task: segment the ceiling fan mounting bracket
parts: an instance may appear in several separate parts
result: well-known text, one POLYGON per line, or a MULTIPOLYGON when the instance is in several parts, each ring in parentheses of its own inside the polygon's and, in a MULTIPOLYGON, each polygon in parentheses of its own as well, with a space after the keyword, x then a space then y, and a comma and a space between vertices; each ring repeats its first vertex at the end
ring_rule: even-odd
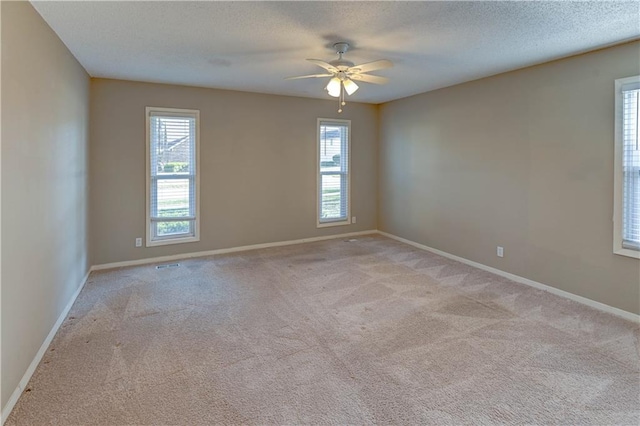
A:
POLYGON ((335 60, 328 62, 337 68, 341 71, 345 71, 349 68, 354 66, 354 63, 343 59, 342 55, 349 50, 350 45, 346 42, 336 42, 333 46, 339 56, 339 58, 335 60))
POLYGON ((333 46, 336 51, 340 56, 348 51, 350 46, 349 43, 345 42, 338 42, 333 45, 333 46))

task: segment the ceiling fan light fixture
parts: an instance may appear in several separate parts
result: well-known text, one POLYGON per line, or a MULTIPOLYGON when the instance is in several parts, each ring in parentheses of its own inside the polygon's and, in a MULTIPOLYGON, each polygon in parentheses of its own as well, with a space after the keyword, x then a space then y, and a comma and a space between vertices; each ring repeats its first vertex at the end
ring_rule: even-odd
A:
POLYGON ((358 65, 343 59, 343 54, 349 50, 349 43, 343 42, 333 44, 339 59, 328 62, 317 59, 308 59, 306 60, 324 69, 326 73, 320 74, 305 75, 296 77, 289 77, 286 79, 298 79, 322 77, 331 77, 325 89, 331 97, 338 98, 338 113, 342 113, 342 107, 346 104, 345 99, 345 95, 351 95, 357 91, 359 87, 353 80, 355 80, 366 83, 379 84, 385 84, 389 78, 367 74, 368 72, 387 68, 394 66, 390 60, 383 59, 358 65))
POLYGON ((345 79, 343 82, 345 90, 349 96, 350 95, 351 95, 357 91, 359 87, 357 84, 350 79, 345 79))
POLYGON ((329 82, 326 87, 326 89, 331 97, 338 97, 340 96, 341 86, 341 82, 339 78, 335 77, 333 77, 329 82))

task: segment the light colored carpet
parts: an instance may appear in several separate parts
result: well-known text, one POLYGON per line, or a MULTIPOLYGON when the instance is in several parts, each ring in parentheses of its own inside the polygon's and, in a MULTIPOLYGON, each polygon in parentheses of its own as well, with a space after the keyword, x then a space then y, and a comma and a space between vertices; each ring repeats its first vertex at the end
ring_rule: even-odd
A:
POLYGON ((638 424, 640 420, 640 366, 638 325, 383 237, 373 236, 350 241, 335 240, 181 261, 181 267, 158 270, 150 265, 92 273, 88 282, 8 420, 7 425, 240 424, 638 424))

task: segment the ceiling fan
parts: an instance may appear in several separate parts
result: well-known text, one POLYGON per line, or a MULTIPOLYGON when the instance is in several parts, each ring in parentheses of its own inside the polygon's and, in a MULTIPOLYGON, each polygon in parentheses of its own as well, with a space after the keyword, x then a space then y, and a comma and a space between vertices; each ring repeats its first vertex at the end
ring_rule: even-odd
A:
POLYGON ((316 59, 306 59, 311 62, 325 69, 327 73, 291 77, 285 78, 288 80, 310 78, 332 77, 325 88, 330 96, 335 97, 339 99, 339 107, 338 112, 342 113, 342 106, 346 105, 345 98, 345 92, 349 95, 353 94, 359 87, 354 81, 377 84, 385 84, 390 80, 385 77, 365 74, 372 71, 393 67, 393 63, 391 61, 384 59, 357 65, 342 58, 343 54, 346 53, 350 46, 345 42, 338 42, 333 45, 339 58, 328 62, 316 59))

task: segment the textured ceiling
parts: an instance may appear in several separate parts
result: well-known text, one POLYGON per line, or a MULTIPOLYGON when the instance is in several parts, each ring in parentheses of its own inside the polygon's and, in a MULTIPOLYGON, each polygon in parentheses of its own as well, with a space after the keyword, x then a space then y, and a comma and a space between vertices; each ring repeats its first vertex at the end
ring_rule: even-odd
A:
POLYGON ((640 37, 640 2, 259 2, 111 2, 84 1, 80 2, 32 2, 34 6, 92 76, 99 77, 179 84, 308 97, 327 98, 325 78, 285 81, 284 77, 322 72, 320 68, 307 62, 304 58, 336 59, 331 45, 337 41, 349 41, 354 48, 344 56, 356 64, 384 58, 394 61, 395 67, 371 73, 388 77, 392 80, 385 87, 365 84, 350 99, 354 101, 379 103, 559 58, 640 37))

